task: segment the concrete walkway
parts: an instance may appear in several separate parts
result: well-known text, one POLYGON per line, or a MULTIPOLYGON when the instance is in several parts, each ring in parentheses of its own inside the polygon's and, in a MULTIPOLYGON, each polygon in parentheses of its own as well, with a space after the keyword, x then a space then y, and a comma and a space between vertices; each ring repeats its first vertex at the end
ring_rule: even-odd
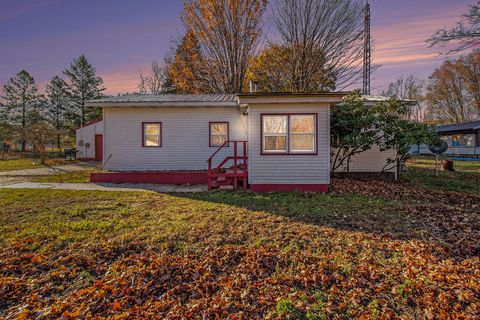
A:
POLYGON ((75 163, 64 165, 52 167, 41 167, 37 168, 20 170, 0 172, 0 176, 42 176, 79 171, 91 168, 97 168, 97 162, 78 162, 80 163, 75 163))
POLYGON ((22 188, 33 189, 42 189, 65 190, 109 191, 138 192, 152 191, 164 193, 169 192, 202 192, 207 190, 206 185, 184 186, 168 185, 146 184, 123 184, 101 183, 49 183, 27 182, 21 182, 8 185, 0 186, 0 189, 18 189, 22 188))

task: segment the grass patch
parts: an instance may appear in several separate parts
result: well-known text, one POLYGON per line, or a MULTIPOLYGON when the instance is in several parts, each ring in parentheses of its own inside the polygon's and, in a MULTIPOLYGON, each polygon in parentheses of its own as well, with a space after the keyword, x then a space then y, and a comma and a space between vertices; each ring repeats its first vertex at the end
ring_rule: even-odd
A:
POLYGON ((0 160, 0 172, 18 170, 30 169, 35 168, 41 167, 40 161, 37 159, 20 158, 18 159, 0 160))
POLYGON ((442 243, 428 237, 430 231, 419 216, 413 223, 405 209, 425 204, 417 201, 385 199, 353 194, 270 193, 266 194, 217 192, 186 194, 175 194, 50 190, 3 189, 0 203, 0 317, 38 317, 44 314, 51 318, 113 317, 122 314, 143 318, 153 314, 160 318, 199 316, 203 318, 226 318, 230 315, 252 319, 270 317, 287 319, 374 318, 390 317, 423 318, 430 314, 475 315, 478 307, 480 260, 476 257, 453 256, 445 250, 442 243))
POLYGON ((402 175, 402 178, 418 186, 430 189, 437 190, 462 192, 475 193, 480 193, 480 161, 454 161, 454 165, 455 171, 449 172, 439 170, 439 177, 435 176, 435 159, 432 157, 419 157, 411 159, 407 163, 407 172, 402 175))
MULTIPOLYGON (((16 159, 0 160, 0 172, 19 170, 31 169, 43 167, 46 165, 41 164, 39 159, 31 158, 18 158, 16 159)), ((45 162, 47 166, 61 165, 67 163, 62 159, 49 159, 45 162)))
POLYGON ((90 182, 90 173, 97 171, 94 169, 85 169, 85 170, 69 172, 43 176, 36 176, 30 181, 39 182, 44 182, 65 183, 86 183, 90 182))

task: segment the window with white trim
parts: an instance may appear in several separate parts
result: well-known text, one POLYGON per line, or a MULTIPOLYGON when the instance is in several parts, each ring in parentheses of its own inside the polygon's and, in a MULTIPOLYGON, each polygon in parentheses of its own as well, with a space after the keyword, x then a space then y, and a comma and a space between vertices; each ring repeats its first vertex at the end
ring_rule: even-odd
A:
POLYGON ((146 147, 161 147, 162 138, 161 135, 161 123, 157 122, 155 123, 143 123, 143 146, 146 147))
POLYGON ((209 141, 210 146, 214 147, 221 146, 229 139, 228 134, 229 136, 229 127, 228 122, 210 122, 209 126, 210 126, 209 130, 210 134, 209 141))
POLYGON ((262 154, 316 154, 316 114, 271 114, 269 115, 262 115, 262 154))

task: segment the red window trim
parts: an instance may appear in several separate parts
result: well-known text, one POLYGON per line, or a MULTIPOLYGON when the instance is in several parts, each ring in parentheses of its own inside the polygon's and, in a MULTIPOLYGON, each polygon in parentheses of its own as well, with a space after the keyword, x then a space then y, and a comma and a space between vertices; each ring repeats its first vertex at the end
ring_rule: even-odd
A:
POLYGON ((318 113, 260 113, 260 154, 265 155, 272 156, 270 155, 279 156, 312 155, 318 155, 318 113), (290 152, 290 141, 289 137, 290 129, 290 116, 294 115, 313 115, 315 119, 315 138, 314 140, 315 144, 315 148, 314 152, 290 152), (287 152, 265 152, 263 144, 263 116, 287 116, 287 152))
MULTIPOLYGON (((209 124, 209 133, 208 137, 209 141, 209 147, 219 147, 222 145, 213 145, 212 143, 211 128, 212 124, 226 124, 227 126, 227 141, 229 141, 229 122, 227 121, 210 121, 209 124)), ((226 145, 228 148, 229 144, 229 143, 227 143, 226 145)))
POLYGON ((157 148, 162 147, 163 134, 162 129, 162 122, 142 122, 142 147, 147 148, 157 148), (145 145, 145 125, 148 124, 159 124, 160 126, 160 134, 159 145, 157 146, 149 146, 145 145))

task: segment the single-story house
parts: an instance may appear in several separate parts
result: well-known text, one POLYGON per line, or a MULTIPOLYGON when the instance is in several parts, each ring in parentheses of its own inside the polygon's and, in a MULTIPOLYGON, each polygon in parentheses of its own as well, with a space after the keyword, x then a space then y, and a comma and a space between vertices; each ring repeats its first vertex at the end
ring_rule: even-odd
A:
MULTIPOLYGON (((345 92, 332 93, 290 94, 196 94, 128 95, 89 101, 87 106, 103 108, 103 121, 83 127, 83 137, 77 130, 77 141, 81 136, 83 141, 82 157, 94 157, 102 160, 106 172, 92 173, 91 182, 133 182, 179 184, 196 184, 207 183, 210 189, 224 186, 249 188, 253 192, 298 190, 327 192, 329 188, 331 171, 330 156, 330 107, 341 102, 345 92), (88 140, 91 149, 84 149, 88 140)), ((349 171, 361 174, 374 173, 378 175, 393 152, 380 152, 376 147, 353 158, 349 171)), ((374 104, 376 97, 364 97, 366 101, 374 104)), ((392 176, 397 173, 393 169, 389 172, 392 176)))
POLYGON ((102 161, 103 157, 103 136, 104 130, 102 118, 85 123, 76 129, 76 141, 77 157, 81 160, 91 160, 102 161))
MULTIPOLYGON (((463 156, 476 157, 480 156, 480 120, 478 121, 473 121, 461 123, 435 126, 434 130, 447 142, 448 148, 444 154, 454 156, 463 156)), ((425 155, 433 155, 429 149, 428 146, 422 145, 414 149, 414 153, 425 155)))

